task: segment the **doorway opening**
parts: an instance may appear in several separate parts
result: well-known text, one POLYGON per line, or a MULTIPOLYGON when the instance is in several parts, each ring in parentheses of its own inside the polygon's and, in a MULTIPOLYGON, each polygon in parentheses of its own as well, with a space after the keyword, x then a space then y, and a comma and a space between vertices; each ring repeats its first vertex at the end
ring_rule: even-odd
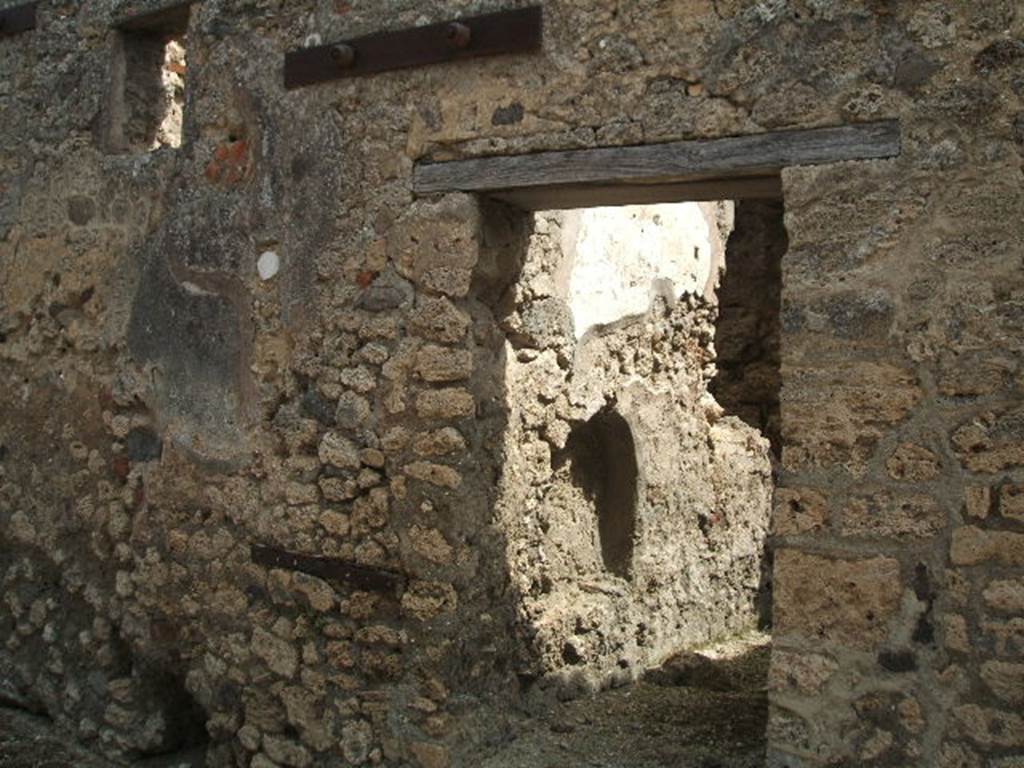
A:
POLYGON ((485 264, 514 264, 516 276, 495 301, 496 313, 507 343, 505 385, 510 415, 503 448, 505 465, 497 507, 510 543, 509 570, 521 596, 520 608, 531 667, 520 674, 530 713, 512 747, 494 757, 493 765, 541 765, 553 748, 564 765, 589 765, 601 755, 622 766, 663 765, 712 758, 720 765, 763 765, 770 629, 767 543, 778 423, 780 262, 786 244, 780 200, 726 200, 511 212, 502 205, 495 215, 520 220, 519 235, 484 244, 485 264), (564 722, 564 730, 551 736, 550 722, 564 722))

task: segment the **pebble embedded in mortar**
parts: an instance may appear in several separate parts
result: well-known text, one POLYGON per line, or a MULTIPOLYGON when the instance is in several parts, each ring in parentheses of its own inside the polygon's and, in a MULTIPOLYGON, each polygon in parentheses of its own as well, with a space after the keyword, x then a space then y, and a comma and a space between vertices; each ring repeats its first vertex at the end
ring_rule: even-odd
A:
POLYGON ((262 253, 259 258, 257 264, 258 274, 263 281, 269 280, 277 274, 280 268, 280 258, 276 252, 268 250, 262 253))

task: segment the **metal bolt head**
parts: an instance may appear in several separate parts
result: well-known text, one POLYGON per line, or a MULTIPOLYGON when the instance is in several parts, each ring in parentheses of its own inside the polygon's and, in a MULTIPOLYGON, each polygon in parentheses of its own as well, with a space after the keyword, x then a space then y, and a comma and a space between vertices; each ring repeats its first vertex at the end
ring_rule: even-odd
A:
POLYGON ((330 50, 330 55, 335 64, 341 68, 350 68, 355 63, 355 51, 352 46, 345 44, 336 44, 330 50))
POLYGON ((458 22, 452 22, 447 26, 446 33, 446 38, 450 46, 461 49, 466 47, 470 44, 472 36, 471 29, 465 24, 458 22))

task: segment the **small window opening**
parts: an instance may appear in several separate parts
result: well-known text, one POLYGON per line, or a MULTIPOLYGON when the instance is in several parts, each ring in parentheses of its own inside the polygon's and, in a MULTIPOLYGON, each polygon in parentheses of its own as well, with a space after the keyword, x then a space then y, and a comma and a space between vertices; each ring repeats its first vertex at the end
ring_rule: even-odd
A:
POLYGON ((181 146, 187 69, 186 48, 190 7, 186 5, 132 19, 120 26, 120 56, 115 56, 110 141, 113 151, 141 153, 164 148, 176 148, 181 146))

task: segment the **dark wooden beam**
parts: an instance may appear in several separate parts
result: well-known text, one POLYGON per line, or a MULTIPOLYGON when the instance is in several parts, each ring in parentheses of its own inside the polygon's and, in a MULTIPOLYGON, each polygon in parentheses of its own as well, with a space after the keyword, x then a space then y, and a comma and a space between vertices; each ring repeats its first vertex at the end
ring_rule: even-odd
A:
POLYGON ((251 558, 253 562, 267 567, 298 571, 329 581, 342 583, 352 588, 365 591, 392 592, 404 586, 406 578, 401 574, 385 569, 368 566, 334 558, 308 555, 290 552, 279 548, 260 545, 251 545, 251 558))
MULTIPOLYGON (((762 196, 768 188, 763 178, 777 176, 784 167, 892 157, 900 153, 900 129, 897 120, 845 126, 781 131, 746 136, 635 146, 564 151, 416 164, 412 189, 417 196, 455 191, 483 193, 510 200, 521 199, 533 208, 557 186, 570 191, 577 204, 596 205, 588 199, 588 188, 593 188, 594 200, 610 195, 626 200, 634 197, 651 201, 673 191, 687 192, 687 184, 749 179, 756 196, 762 196), (632 189, 657 184, 658 190, 632 189)), ((696 194, 706 194, 703 187, 689 187, 696 194)))
POLYGON ((546 210, 606 206, 648 204, 685 201, 703 201, 782 198, 782 185, 780 175, 731 179, 663 184, 575 185, 559 185, 498 191, 487 195, 526 210, 546 210))
POLYGON ((174 2, 156 9, 143 13, 127 16, 117 22, 115 26, 122 31, 131 32, 150 32, 162 34, 181 34, 187 31, 192 2, 174 2))
POLYGON ((0 38, 18 34, 35 29, 37 24, 37 1, 0 9, 0 38))
POLYGON ((479 57, 539 50, 542 42, 542 8, 536 6, 393 31, 386 31, 318 46, 292 50, 285 55, 284 76, 285 88, 290 89, 343 78, 363 76, 393 70, 479 57))

